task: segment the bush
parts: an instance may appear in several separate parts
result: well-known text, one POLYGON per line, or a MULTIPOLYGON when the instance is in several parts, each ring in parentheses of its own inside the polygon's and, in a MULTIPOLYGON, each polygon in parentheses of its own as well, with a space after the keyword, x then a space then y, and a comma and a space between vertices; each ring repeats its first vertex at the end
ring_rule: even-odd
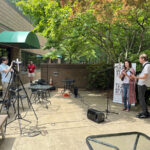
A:
POLYGON ((91 89, 95 88, 93 89, 102 89, 106 90, 107 89, 111 89, 113 88, 114 80, 114 70, 113 65, 107 64, 101 63, 103 64, 96 64, 98 65, 92 64, 94 65, 89 65, 87 68, 88 72, 88 76, 87 79, 89 84, 89 88, 91 89))

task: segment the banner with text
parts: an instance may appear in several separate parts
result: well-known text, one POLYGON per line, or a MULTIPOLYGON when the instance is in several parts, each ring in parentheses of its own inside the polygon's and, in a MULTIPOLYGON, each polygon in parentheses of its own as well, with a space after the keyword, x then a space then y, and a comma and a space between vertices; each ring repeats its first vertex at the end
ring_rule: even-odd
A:
MULTIPOLYGON (((113 98, 113 102, 120 103, 122 103, 122 82, 120 78, 119 77, 121 73, 121 71, 123 68, 123 63, 116 63, 114 66, 114 85, 113 98)), ((136 72, 136 63, 132 63, 132 67, 136 72)))

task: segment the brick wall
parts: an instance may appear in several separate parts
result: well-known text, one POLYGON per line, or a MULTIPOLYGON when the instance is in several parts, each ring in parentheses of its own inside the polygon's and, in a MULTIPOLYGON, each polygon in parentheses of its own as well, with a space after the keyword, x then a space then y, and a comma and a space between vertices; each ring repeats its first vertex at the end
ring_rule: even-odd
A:
POLYGON ((49 82, 50 77, 52 77, 54 85, 57 87, 63 87, 63 82, 61 81, 67 78, 75 80, 75 85, 78 87, 82 88, 86 88, 88 85, 87 78, 86 80, 88 73, 86 69, 87 65, 81 64, 69 64, 71 65, 67 64, 41 64, 41 78, 44 79, 49 82))

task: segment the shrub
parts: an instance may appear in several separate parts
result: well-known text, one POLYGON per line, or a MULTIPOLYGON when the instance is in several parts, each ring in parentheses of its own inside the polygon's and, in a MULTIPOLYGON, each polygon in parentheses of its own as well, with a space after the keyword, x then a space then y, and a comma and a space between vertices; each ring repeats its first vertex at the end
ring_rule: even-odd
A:
POLYGON ((95 88, 93 89, 109 89, 113 88, 114 80, 114 70, 113 65, 102 63, 101 64, 97 64, 89 65, 87 68, 88 72, 88 76, 87 79, 89 84, 89 88, 91 89, 95 88))

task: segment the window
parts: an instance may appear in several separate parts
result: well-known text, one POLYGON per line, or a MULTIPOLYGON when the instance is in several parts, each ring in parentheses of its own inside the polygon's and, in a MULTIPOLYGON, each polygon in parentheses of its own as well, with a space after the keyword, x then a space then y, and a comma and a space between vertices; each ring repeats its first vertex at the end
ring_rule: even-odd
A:
MULTIPOLYGON (((0 48, 0 58, 3 57, 7 57, 9 61, 9 65, 11 61, 10 58, 10 49, 8 48, 0 48)), ((1 60, 0 62, 1 64, 1 60)))

